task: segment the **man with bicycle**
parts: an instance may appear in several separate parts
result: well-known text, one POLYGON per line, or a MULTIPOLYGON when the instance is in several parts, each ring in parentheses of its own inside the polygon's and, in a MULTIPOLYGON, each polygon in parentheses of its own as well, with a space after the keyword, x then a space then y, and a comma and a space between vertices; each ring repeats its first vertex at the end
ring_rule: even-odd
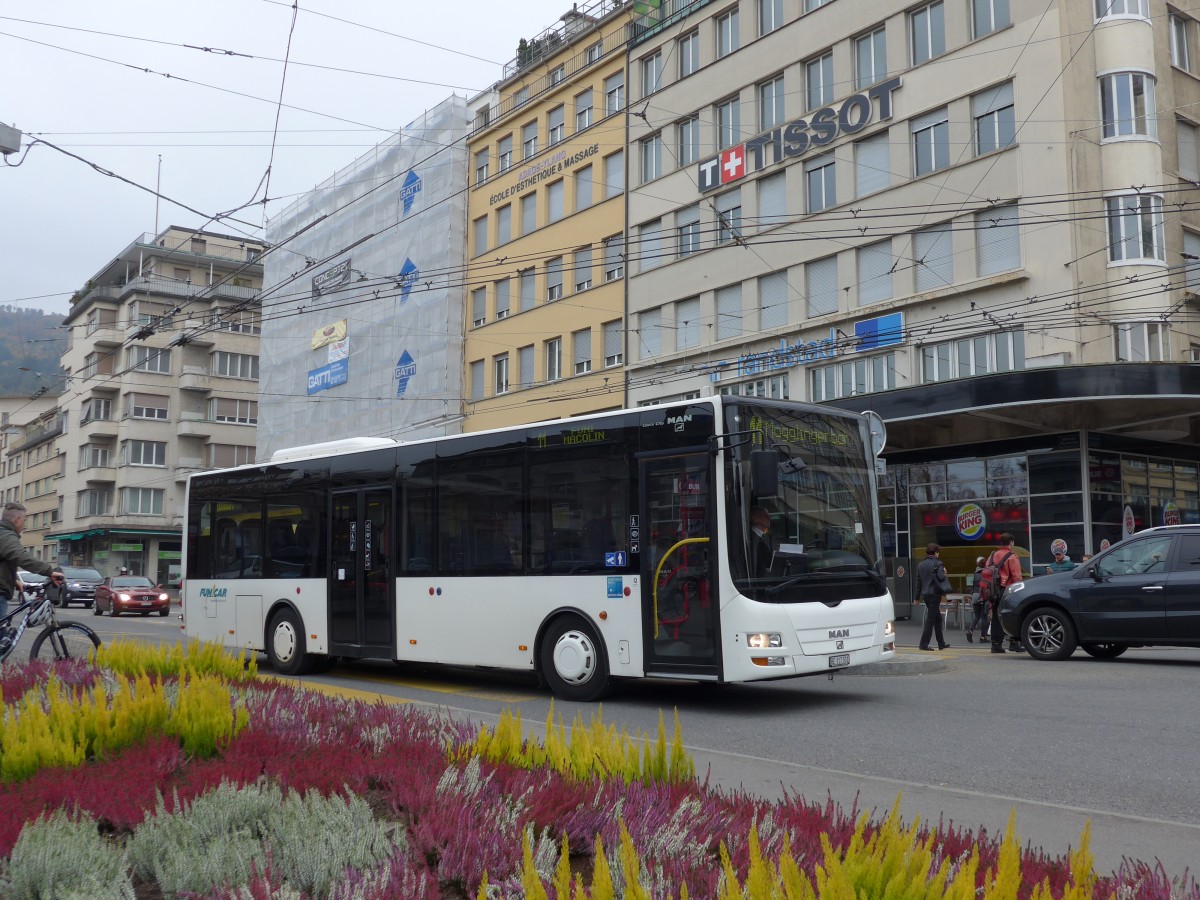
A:
POLYGON ((0 619, 8 615, 9 600, 14 599, 20 602, 17 573, 18 568, 48 576, 57 584, 64 580, 63 572, 55 566, 37 559, 21 542, 20 535, 26 521, 26 507, 19 502, 6 502, 0 520, 0 619))

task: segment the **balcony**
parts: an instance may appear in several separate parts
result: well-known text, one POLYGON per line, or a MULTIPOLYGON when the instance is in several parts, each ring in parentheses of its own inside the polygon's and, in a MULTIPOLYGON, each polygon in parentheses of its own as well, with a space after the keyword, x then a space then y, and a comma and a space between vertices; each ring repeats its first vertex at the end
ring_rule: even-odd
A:
POLYGON ((120 347, 123 343, 123 333, 116 323, 107 323, 93 324, 89 323, 87 327, 87 340, 93 347, 120 347))
POLYGON ((204 470, 203 460, 198 457, 179 457, 174 470, 174 480, 178 483, 184 483, 189 475, 204 470))
MULTIPOLYGON (((211 436, 213 429, 213 423, 205 418, 203 414, 183 412, 177 424, 177 433, 179 437, 206 438, 211 436)), ((182 459, 179 464, 182 465, 182 459)))
POLYGON ((117 471, 115 466, 95 465, 79 471, 85 483, 90 484, 110 484, 116 482, 117 471))
POLYGON ((211 377, 206 367, 191 365, 183 365, 179 382, 179 389, 188 391, 209 392, 212 390, 211 377))
POLYGON ((117 422, 109 419, 93 419, 81 423, 80 427, 90 439, 99 438, 112 438, 117 435, 119 426, 117 422))

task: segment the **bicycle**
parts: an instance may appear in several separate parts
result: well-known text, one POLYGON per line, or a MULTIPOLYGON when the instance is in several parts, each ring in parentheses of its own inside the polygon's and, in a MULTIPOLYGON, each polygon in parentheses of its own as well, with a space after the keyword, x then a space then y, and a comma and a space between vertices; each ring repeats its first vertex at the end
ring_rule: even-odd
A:
POLYGON ((5 662, 13 652, 27 628, 44 626, 33 642, 29 660, 43 660, 48 662, 70 658, 87 659, 88 654, 101 646, 101 639, 91 628, 79 622, 58 620, 52 601, 44 595, 21 603, 12 612, 0 619, 0 663, 5 662), (13 622, 19 615, 21 620, 14 627, 13 622))

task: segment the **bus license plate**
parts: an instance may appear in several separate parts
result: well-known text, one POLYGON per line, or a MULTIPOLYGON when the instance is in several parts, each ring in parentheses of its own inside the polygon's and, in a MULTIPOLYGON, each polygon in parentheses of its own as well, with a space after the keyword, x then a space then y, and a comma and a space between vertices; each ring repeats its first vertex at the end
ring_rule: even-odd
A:
POLYGON ((830 656, 828 662, 830 668, 845 667, 850 666, 850 654, 839 654, 830 656))

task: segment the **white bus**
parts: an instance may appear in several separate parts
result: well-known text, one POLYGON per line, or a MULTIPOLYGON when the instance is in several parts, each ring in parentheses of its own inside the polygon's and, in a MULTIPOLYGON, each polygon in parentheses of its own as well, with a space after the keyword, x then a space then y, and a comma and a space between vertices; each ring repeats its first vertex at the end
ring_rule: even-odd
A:
POLYGON ((189 477, 182 595, 187 635, 264 653, 277 672, 299 675, 343 660, 371 658, 531 671, 560 698, 588 701, 600 698, 615 679, 651 677, 737 683, 818 674, 894 657, 893 605, 882 572, 873 451, 866 418, 841 410, 745 397, 710 398, 414 442, 359 438, 279 451, 267 462, 189 477), (751 515, 762 521, 764 509, 770 518, 769 558, 757 557, 751 515))

